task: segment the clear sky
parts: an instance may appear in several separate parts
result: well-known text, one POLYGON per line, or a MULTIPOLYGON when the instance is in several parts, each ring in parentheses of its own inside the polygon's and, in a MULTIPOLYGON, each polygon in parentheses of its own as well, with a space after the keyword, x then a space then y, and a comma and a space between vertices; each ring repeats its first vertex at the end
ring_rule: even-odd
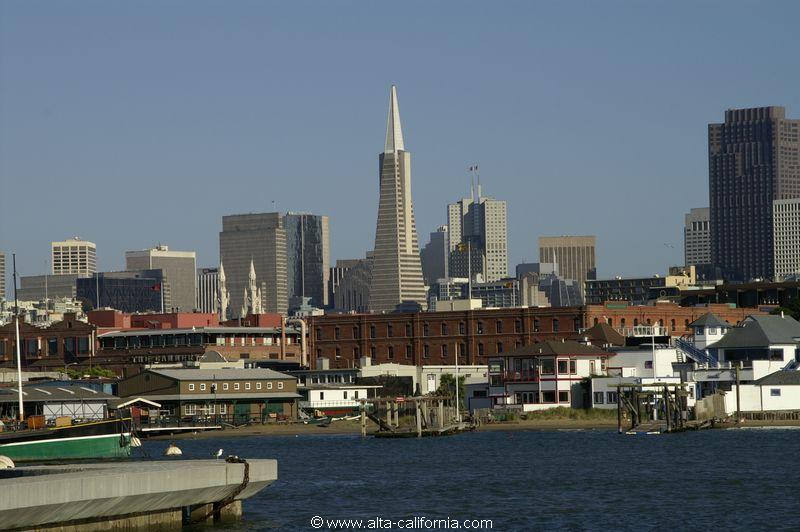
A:
POLYGON ((332 259, 358 257, 373 246, 378 194, 378 154, 383 146, 390 84, 397 83, 406 146, 412 153, 412 190, 421 245, 445 218, 446 204, 468 193, 468 165, 479 164, 485 194, 508 200, 510 264, 536 259, 539 235, 597 234, 599 275, 650 275, 682 262, 682 216, 689 208, 707 205, 707 123, 721 121, 726 108, 784 104, 790 117, 800 117, 800 2, 649 2, 444 2, 89 1, 47 2, 2 0, 0 14, 0 250, 16 251, 21 275, 44 273, 50 242, 75 235, 97 243, 100 269, 122 269, 124 251, 163 242, 178 250, 197 250, 199 266, 216 266, 222 215, 235 213, 301 210, 331 216, 332 259))

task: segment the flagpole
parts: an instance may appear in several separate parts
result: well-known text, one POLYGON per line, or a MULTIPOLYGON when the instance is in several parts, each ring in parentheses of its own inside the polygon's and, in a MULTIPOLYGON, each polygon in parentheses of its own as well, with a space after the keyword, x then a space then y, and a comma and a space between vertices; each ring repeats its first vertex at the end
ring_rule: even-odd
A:
POLYGON ((24 419, 24 410, 22 384, 21 357, 20 335, 19 318, 19 312, 17 292, 17 282, 16 259, 15 252, 12 256, 12 260, 14 288, 14 304, 15 324, 16 346, 17 375, 18 393, 18 403, 19 409, 18 418, 21 423, 24 419))

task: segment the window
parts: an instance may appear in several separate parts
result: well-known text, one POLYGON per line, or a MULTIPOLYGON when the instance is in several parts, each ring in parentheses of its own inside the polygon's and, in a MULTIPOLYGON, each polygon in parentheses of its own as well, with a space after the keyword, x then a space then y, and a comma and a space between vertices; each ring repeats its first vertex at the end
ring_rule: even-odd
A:
POLYGON ((393 326, 390 324, 388 324, 387 327, 387 337, 389 337, 389 338, 393 337, 393 326))
POLYGON ((277 384, 277 389, 282 390, 284 387, 284 383, 281 381, 280 380, 277 384))
POLYGON ((429 327, 428 323, 424 323, 423 326, 423 336, 429 336, 429 327))
POLYGON ((574 376, 577 372, 577 365, 575 360, 570 360, 569 363, 569 373, 574 376))
POLYGON ((545 403, 555 403, 556 401, 555 391, 543 391, 542 394, 542 402, 545 403))
POLYGON ((605 373, 607 369, 607 358, 605 357, 601 357, 601 372, 605 373))
POLYGON ((569 402, 569 392, 567 391, 559 391, 558 394, 559 401, 560 403, 569 402))
POLYGON ((568 374, 569 367, 568 369, 569 364, 567 360, 559 360, 558 363, 558 374, 568 374))
POLYGON ((227 404, 220 404, 219 407, 219 414, 223 415, 227 414, 227 404))
POLYGON ((194 383, 190 383, 188 386, 189 391, 194 391, 195 389, 195 385, 194 383))
POLYGON ((559 320, 558 318, 554 318, 552 323, 553 331, 554 332, 558 332, 559 330, 559 320))
POLYGON ((607 403, 612 404, 617 402, 617 392, 611 391, 607 392, 606 393, 607 399, 607 403))
POLYGON ((334 332, 334 337, 337 341, 338 340, 341 338, 340 328, 339 327, 335 327, 334 332))
POLYGON ((448 346, 446 345, 442 345, 441 348, 441 353, 442 357, 444 357, 448 356, 448 346))
POLYGON ((604 402, 604 396, 603 392, 594 392, 594 404, 603 404, 604 402))
POLYGON ((441 335, 444 336, 448 335, 448 327, 446 323, 442 323, 441 326, 441 335))
POLYGON ((322 340, 323 338, 322 328, 321 327, 317 327, 316 330, 316 335, 318 340, 322 340))
POLYGON ((200 386, 200 391, 205 391, 206 389, 206 385, 205 383, 201 383, 200 386))
POLYGON ((358 359, 360 356, 360 350, 358 346, 354 346, 352 352, 353 350, 353 355, 354 359, 358 359))
POLYGON ((262 383, 260 382, 256 382, 256 388, 257 390, 261 390, 262 388, 262 383))
POLYGON ((319 398, 321 401, 324 400, 324 393, 325 392, 321 391, 319 393, 319 398))
POLYGON ((477 344, 478 350, 478 354, 479 356, 483 356, 484 354, 484 345, 483 343, 479 343, 477 344))
POLYGON ((353 332, 353 338, 355 339, 359 339, 360 337, 360 329, 357 325, 355 328, 354 326, 352 330, 353 332))
POLYGON ((48 348, 47 352, 48 356, 54 356, 58 354, 58 339, 54 337, 48 339, 48 348))
POLYGON ((341 358, 341 349, 338 347, 336 347, 335 350, 335 358, 341 358))
POLYGON ((644 362, 644 368, 647 369, 653 369, 653 362, 652 360, 648 360, 644 362))
POLYGON ((465 333, 465 328, 466 330, 465 323, 463 322, 459 322, 459 334, 464 335, 465 333))
POLYGON ((234 390, 239 390, 240 388, 240 383, 236 382, 238 383, 234 383, 234 390))
POLYGON ((273 383, 271 382, 267 382, 267 388, 268 390, 272 390, 273 386, 273 383))
POLYGON ((355 399, 355 400, 359 399, 359 393, 356 389, 353 393, 353 399, 355 399))
POLYGON ((406 358, 411 358, 412 354, 412 346, 410 345, 406 345, 405 348, 405 354, 406 358))
POLYGON ((496 323, 496 333, 500 334, 503 333, 503 323, 501 320, 497 320, 496 323))
POLYGON ((246 382, 245 385, 245 390, 250 390, 251 388, 251 384, 250 382, 246 382))
POLYGON ((428 344, 425 344, 423 347, 423 357, 425 358, 429 358, 429 354, 430 348, 428 344))
POLYGON ((540 328, 540 322, 539 318, 534 318, 533 322, 533 326, 534 332, 539 332, 540 328))
POLYGON ((412 325, 407 323, 405 326, 405 336, 407 337, 411 337, 412 335, 412 325))
POLYGON ((389 359, 393 359, 394 357, 394 350, 393 346, 389 346, 388 349, 387 355, 389 359))
POLYGON ((777 388, 771 388, 770 391, 770 396, 775 397, 780 397, 781 395, 781 389, 777 388))
POLYGON ((483 334, 483 323, 482 321, 478 321, 477 324, 477 334, 483 334))
POLYGON ((348 392, 349 391, 345 390, 343 392, 343 399, 348 399, 348 392))
POLYGON ((497 342, 496 347, 496 352, 498 353, 502 353, 503 351, 503 343, 501 342, 497 342))
POLYGON ((374 339, 375 337, 376 339, 376 328, 374 325, 370 325, 370 338, 374 339))
POLYGON ((222 386, 224 391, 227 391, 229 388, 229 383, 225 382, 222 386))
POLYGON ((185 404, 184 407, 184 411, 185 415, 190 416, 192 416, 196 415, 196 405, 194 404, 185 404))
POLYGON ((459 350, 457 353, 457 355, 464 355, 467 353, 466 348, 466 344, 464 343, 460 343, 459 346, 459 350))
POLYGON ((370 349, 370 356, 373 358, 377 357, 376 356, 376 348, 375 346, 371 346, 370 349))
MULTIPOLYGON (((554 359, 552 358, 542 358, 541 361, 541 374, 546 375, 553 375, 555 370, 554 359)), ((552 402, 554 401, 549 401, 552 402)))

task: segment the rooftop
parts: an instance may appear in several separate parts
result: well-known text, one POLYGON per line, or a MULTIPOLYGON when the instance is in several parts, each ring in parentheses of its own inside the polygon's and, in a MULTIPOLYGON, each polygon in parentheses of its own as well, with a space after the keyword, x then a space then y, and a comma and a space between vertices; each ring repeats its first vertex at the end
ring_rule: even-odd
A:
POLYGON ((262 368, 240 369, 232 368, 210 369, 151 369, 147 371, 180 381, 187 380, 236 380, 253 379, 258 380, 273 379, 290 379, 295 380, 292 376, 269 369, 262 368))
POLYGON ((730 328, 731 324, 723 320, 714 314, 709 312, 705 314, 693 322, 689 324, 689 328, 705 327, 709 327, 730 328))
POLYGON ((731 328, 719 341, 707 347, 714 349, 721 348, 764 347, 781 344, 796 344, 800 342, 800 323, 789 316, 771 315, 750 315, 739 326, 731 328))
POLYGON ((785 370, 783 371, 778 371, 763 377, 753 382, 756 385, 800 385, 800 371, 792 370, 785 370))

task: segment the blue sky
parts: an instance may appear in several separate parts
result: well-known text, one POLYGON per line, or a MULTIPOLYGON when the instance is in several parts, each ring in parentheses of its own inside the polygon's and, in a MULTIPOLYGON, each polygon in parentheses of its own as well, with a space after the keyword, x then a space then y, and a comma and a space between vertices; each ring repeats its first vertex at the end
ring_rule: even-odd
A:
POLYGON ((539 235, 597 234, 599 275, 650 275, 682 262, 682 220, 688 208, 707 205, 706 124, 722 120, 725 108, 784 104, 790 117, 800 117, 800 70, 797 39, 799 2, 252 2, 240 1, 38 2, 5 0, 0 7, 0 250, 17 252, 19 271, 26 275, 44 272, 50 241, 77 235, 97 243, 101 269, 122 269, 124 251, 163 242, 175 249, 198 251, 198 265, 216 265, 219 233, 223 214, 297 209, 331 216, 332 258, 359 257, 373 245, 377 200, 377 156, 382 148, 390 84, 397 83, 406 146, 412 153, 413 195, 421 244, 445 218, 445 205, 468 193, 468 165, 479 163, 485 193, 509 201, 510 264, 536 259, 539 235))

